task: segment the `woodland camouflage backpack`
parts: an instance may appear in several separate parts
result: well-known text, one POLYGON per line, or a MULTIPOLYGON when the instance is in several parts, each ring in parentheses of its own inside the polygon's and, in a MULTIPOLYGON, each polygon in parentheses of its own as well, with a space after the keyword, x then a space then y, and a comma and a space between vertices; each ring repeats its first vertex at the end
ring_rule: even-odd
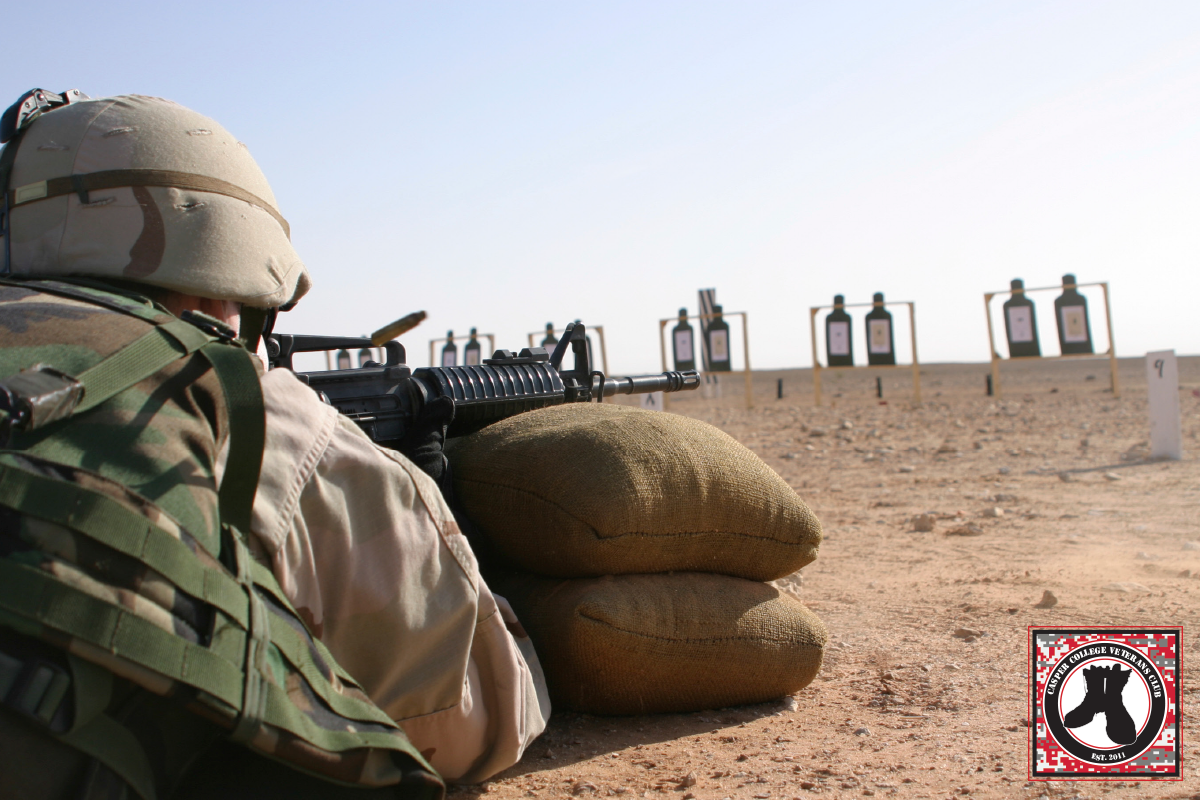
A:
POLYGON ((174 317, 138 294, 86 279, 44 280, 0 279, 0 796, 167 799, 206 796, 203 786, 227 796, 371 797, 378 793, 437 800, 445 793, 442 781, 389 718, 373 704, 302 623, 270 573, 250 555, 244 542, 261 461, 265 424, 257 366, 228 328, 200 314, 174 317), (238 758, 258 759, 244 774, 264 785, 253 790, 229 777, 238 758), (227 443, 227 466, 217 486, 222 443, 227 443))

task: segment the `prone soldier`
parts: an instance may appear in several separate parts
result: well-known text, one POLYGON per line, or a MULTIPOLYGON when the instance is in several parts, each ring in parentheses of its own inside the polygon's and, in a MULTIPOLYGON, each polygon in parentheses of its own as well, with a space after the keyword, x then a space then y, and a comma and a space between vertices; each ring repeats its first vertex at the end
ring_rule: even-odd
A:
MULTIPOLYGON (((312 285, 270 187, 246 148, 215 121, 167 100, 138 96, 101 98, 34 90, 5 114, 0 172, 4 194, 0 288, 0 470, 0 633, 0 742, 4 753, 52 754, 63 767, 50 777, 43 761, 5 759, 0 796, 101 796, 103 785, 125 786, 143 797, 186 793, 197 752, 162 759, 125 705, 144 695, 142 718, 195 710, 230 738, 345 784, 389 785, 424 770, 426 788, 447 781, 477 782, 515 763, 545 727, 550 707, 538 659, 506 602, 492 594, 434 479, 402 453, 380 447, 284 368, 265 372, 247 356, 277 312, 293 307, 312 285), (116 756, 77 730, 87 708, 113 722, 124 750, 116 756), (114 520, 136 514, 173 555, 161 565, 114 520), (413 746, 387 745, 388 719, 372 722, 371 703, 402 728, 413 746), (239 586, 228 609, 214 598, 225 585, 239 586), (401 751, 383 768, 371 747, 401 751), (75 602, 83 615, 51 615, 75 602)), ((410 454, 435 475, 449 409, 431 403, 408 439, 410 454)))

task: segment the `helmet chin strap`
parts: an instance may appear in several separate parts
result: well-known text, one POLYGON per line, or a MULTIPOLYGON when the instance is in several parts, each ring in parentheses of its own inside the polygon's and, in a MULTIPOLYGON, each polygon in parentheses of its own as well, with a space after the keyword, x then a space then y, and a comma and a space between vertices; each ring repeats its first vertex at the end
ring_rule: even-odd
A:
POLYGON ((270 333, 274 325, 276 309, 257 308, 243 305, 240 313, 239 338, 249 352, 253 353, 257 351, 261 337, 270 333))
POLYGON ((20 143, 22 130, 18 132, 5 143, 3 150, 0 154, 0 189, 3 193, 0 203, 0 235, 3 239, 3 253, 0 265, 0 275, 11 275, 11 243, 10 226, 11 209, 9 201, 9 182, 18 147, 20 143))

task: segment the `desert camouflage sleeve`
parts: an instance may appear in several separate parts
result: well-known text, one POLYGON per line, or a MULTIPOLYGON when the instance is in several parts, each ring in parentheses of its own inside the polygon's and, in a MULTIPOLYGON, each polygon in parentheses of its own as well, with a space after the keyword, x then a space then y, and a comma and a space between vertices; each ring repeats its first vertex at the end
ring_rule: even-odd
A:
POLYGON ((529 641, 504 600, 493 596, 479 575, 475 558, 433 481, 400 454, 377 447, 356 427, 285 370, 274 370, 263 378, 267 423, 267 445, 254 513, 254 532, 284 591, 318 636, 384 711, 399 722, 415 745, 449 781, 477 782, 515 763, 544 728, 550 710, 544 678, 529 641))

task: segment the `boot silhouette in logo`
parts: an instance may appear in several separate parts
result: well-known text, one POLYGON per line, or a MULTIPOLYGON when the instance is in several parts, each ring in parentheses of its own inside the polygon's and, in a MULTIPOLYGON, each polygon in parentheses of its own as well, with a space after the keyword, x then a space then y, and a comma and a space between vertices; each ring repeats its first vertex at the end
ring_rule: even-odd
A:
POLYGON ((1113 665, 1105 683, 1105 695, 1106 733, 1114 743, 1122 745, 1133 743, 1137 737, 1136 727, 1123 702, 1123 690, 1131 674, 1131 670, 1125 670, 1113 665))
MULTIPOLYGON (((1084 726, 1091 722, 1097 713, 1103 713, 1107 711, 1108 703, 1105 693, 1105 679, 1108 674, 1108 668, 1096 666, 1083 669, 1083 673, 1086 683, 1086 695, 1081 704, 1064 716, 1064 723, 1067 728, 1076 728, 1084 726)), ((1118 702, 1120 696, 1118 692, 1118 702)))

